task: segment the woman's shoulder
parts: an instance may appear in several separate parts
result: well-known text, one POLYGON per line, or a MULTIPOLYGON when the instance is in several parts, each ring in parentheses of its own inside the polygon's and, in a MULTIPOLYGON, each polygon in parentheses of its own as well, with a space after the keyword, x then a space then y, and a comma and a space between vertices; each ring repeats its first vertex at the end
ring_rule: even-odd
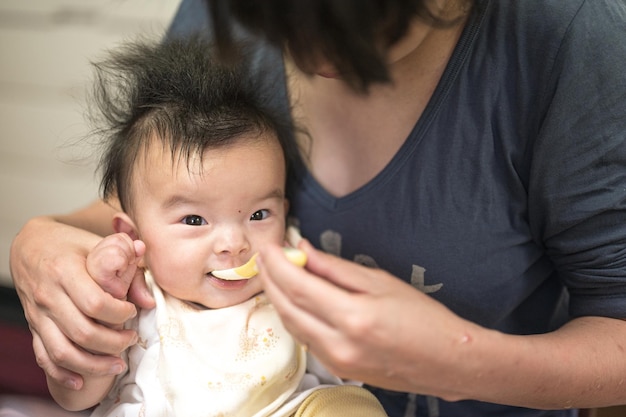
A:
POLYGON ((488 68, 505 81, 512 77, 518 81, 517 85, 534 96, 538 92, 548 99, 562 77, 579 78, 585 74, 596 73, 604 79, 610 79, 621 75, 621 65, 626 57, 626 44, 623 39, 626 28, 626 3, 610 0, 478 0, 476 14, 467 31, 475 34, 472 43, 469 68, 488 68))
MULTIPOLYGON (((512 0, 477 0, 477 7, 485 10, 488 17, 485 22, 492 27, 494 33, 507 33, 511 36, 525 36, 532 40, 547 40, 554 39, 555 43, 568 36, 575 36, 584 29, 588 34, 592 35, 599 32, 614 31, 615 35, 619 33, 623 34, 626 11, 626 3, 612 0, 526 0, 522 1, 512 0)), ((536 44, 537 49, 543 49, 546 45, 536 44)))

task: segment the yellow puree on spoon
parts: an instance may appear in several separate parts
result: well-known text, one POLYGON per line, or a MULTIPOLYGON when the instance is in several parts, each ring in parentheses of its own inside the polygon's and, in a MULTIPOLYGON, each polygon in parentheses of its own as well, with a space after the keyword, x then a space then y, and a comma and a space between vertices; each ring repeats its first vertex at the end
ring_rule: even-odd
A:
MULTIPOLYGON (((216 270, 212 272, 213 276, 226 280, 237 280, 253 278, 258 272, 256 261, 258 254, 254 254, 250 259, 250 260, 241 266, 224 270, 216 270)), ((289 247, 282 248, 283 249, 288 260, 292 263, 298 266, 305 266, 307 258, 304 252, 298 249, 289 247)))

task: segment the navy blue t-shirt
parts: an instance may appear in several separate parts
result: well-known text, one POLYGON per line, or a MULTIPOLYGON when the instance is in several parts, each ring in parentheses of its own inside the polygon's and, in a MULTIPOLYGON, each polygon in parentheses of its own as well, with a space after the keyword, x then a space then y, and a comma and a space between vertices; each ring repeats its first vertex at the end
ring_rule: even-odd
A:
MULTIPOLYGON (((305 237, 325 251, 365 264, 382 268, 438 300, 460 316, 489 328, 512 334, 532 334, 553 331, 570 318, 589 315, 626 318, 626 72, 626 1, 616 0, 479 0, 438 86, 425 111, 395 157, 372 181, 341 199, 333 197, 305 171, 291 198, 291 212, 305 237)), ((390 416, 472 417, 497 416, 574 416, 576 411, 540 411, 469 401, 450 403, 434 398, 374 389, 390 416)), ((279 107, 288 110, 281 55, 275 50, 261 44, 256 56, 260 85, 265 85, 279 107)), ((200 1, 185 0, 171 30, 172 35, 208 26, 200 1)), ((417 322, 429 317, 412 317, 417 322)))

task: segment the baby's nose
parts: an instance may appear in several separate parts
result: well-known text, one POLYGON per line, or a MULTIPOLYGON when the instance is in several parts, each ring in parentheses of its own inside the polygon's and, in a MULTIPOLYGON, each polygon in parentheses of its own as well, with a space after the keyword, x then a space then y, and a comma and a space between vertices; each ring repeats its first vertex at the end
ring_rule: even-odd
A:
POLYGON ((235 257, 249 252, 250 248, 250 244, 246 234, 242 228, 235 226, 230 226, 226 225, 214 231, 216 236, 214 242, 214 252, 219 255, 229 255, 235 257))

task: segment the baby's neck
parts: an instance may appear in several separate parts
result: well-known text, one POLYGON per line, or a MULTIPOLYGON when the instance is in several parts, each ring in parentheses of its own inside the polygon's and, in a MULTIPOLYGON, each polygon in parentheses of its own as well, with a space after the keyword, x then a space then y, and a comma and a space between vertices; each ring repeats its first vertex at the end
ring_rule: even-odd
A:
POLYGON ((210 310, 213 308, 210 308, 201 304, 191 301, 184 300, 180 300, 182 301, 186 304, 193 308, 197 310, 210 310))

